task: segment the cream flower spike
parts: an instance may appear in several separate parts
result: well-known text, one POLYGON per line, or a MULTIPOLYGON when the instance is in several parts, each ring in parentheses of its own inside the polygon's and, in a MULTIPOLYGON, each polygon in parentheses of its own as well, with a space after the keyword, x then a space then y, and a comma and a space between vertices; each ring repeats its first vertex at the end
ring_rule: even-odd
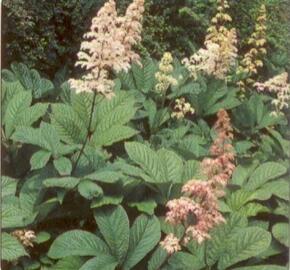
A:
POLYGON ((116 9, 116 4, 114 0, 109 0, 98 12, 96 17, 93 17, 90 31, 84 35, 84 41, 82 42, 76 65, 81 67, 86 71, 85 75, 78 80, 73 79, 69 80, 70 85, 78 92, 96 92, 102 94, 108 98, 113 97, 113 91, 114 83, 110 78, 110 72, 114 70, 116 72, 129 70, 132 62, 139 62, 140 56, 133 50, 133 46, 141 41, 142 17, 144 10, 144 0, 134 0, 129 6, 124 17, 118 17, 116 9))

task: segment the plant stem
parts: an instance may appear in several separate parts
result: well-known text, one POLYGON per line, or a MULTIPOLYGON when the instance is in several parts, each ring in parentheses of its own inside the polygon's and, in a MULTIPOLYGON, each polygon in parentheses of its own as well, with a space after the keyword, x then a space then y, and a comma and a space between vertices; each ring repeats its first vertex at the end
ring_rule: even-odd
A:
POLYGON ((82 154, 83 154, 84 150, 89 138, 90 132, 93 116, 95 104, 96 98, 96 96, 97 94, 95 90, 94 93, 92 105, 90 115, 88 127, 87 131, 87 135, 85 140, 80 151, 76 161, 73 167, 71 175, 72 174, 73 174, 76 168, 82 154))

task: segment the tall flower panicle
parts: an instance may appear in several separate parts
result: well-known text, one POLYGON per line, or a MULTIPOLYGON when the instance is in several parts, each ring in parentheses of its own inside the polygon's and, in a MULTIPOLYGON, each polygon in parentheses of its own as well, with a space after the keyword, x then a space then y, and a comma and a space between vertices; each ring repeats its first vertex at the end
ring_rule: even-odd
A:
POLYGON ((177 80, 172 76, 173 68, 172 61, 173 63, 173 58, 170 52, 165 52, 159 64, 159 70, 155 75, 156 78, 158 83, 156 84, 155 88, 158 93, 162 94, 166 93, 167 89, 172 85, 173 86, 177 85, 177 80))
POLYGON ((263 67, 263 58, 267 51, 265 47, 266 43, 266 29, 267 31, 266 24, 267 18, 265 5, 261 5, 258 16, 256 22, 255 29, 248 41, 247 44, 249 46, 249 50, 245 54, 237 71, 238 74, 246 74, 246 79, 238 82, 239 87, 240 86, 241 90, 245 90, 245 85, 253 85, 255 81, 253 78, 258 72, 259 68, 263 67))
POLYGON ((199 71, 207 75, 211 75, 219 79, 225 79, 227 74, 231 68, 236 64, 237 52, 237 37, 235 28, 229 29, 224 25, 232 20, 231 16, 225 11, 229 8, 229 6, 226 0, 218 0, 218 11, 211 21, 212 25, 208 28, 207 33, 204 44, 206 48, 202 48, 189 58, 185 58, 183 62, 189 71, 192 77, 196 78, 199 71))
POLYGON ((34 231, 30 230, 25 230, 25 229, 23 230, 16 230, 11 233, 11 235, 12 235, 18 239, 22 244, 23 246, 28 247, 33 247, 33 242, 36 238, 34 231))
POLYGON ((172 112, 171 117, 174 118, 180 119, 184 118, 187 114, 194 114, 194 110, 191 106, 190 103, 186 102, 185 103, 185 98, 180 98, 175 100, 174 112, 172 112))
POLYGON ((288 74, 289 73, 285 72, 278 75, 263 83, 259 83, 259 82, 254 84, 258 91, 268 91, 276 95, 276 97, 272 102, 272 103, 275 107, 275 111, 272 112, 272 115, 277 116, 282 114, 282 110, 289 107, 290 97, 290 84, 288 84, 288 74))
POLYGON ((116 4, 114 0, 109 0, 98 12, 96 17, 93 17, 90 31, 84 35, 84 41, 82 42, 76 66, 81 66, 87 73, 78 80, 73 79, 69 80, 70 85, 78 92, 98 92, 109 98, 113 95, 112 91, 114 84, 110 77, 110 73, 113 69, 118 72, 123 70, 127 72, 132 61, 139 62, 139 55, 133 51, 133 46, 141 40, 141 31, 142 27, 141 23, 144 10, 144 0, 134 0, 129 6, 124 17, 118 17, 116 9, 116 4))
POLYGON ((211 158, 207 158, 202 161, 202 168, 207 178, 207 181, 193 179, 184 184, 182 188, 183 197, 172 200, 167 203, 168 212, 166 214, 166 221, 173 225, 181 224, 185 226, 185 233, 181 239, 176 239, 174 235, 167 236, 161 244, 169 254, 181 249, 176 247, 176 243, 180 243, 187 244, 190 240, 194 240, 200 244, 207 239, 210 239, 210 230, 216 226, 226 221, 218 209, 218 198, 223 195, 223 190, 232 175, 235 167, 234 162, 234 152, 231 142, 233 138, 233 130, 230 123, 230 119, 225 109, 218 112, 218 118, 214 126, 217 136, 210 149, 211 158))

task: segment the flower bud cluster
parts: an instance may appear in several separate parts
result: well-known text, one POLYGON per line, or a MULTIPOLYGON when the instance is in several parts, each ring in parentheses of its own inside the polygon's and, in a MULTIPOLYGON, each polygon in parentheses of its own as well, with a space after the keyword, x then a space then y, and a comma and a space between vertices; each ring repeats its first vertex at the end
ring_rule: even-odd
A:
POLYGON ((266 24, 267 19, 266 12, 266 8, 264 4, 260 8, 258 18, 257 16, 256 22, 255 29, 247 43, 249 47, 249 49, 244 56, 238 69, 236 74, 246 74, 247 76, 244 81, 239 81, 238 84, 243 91, 246 85, 253 85, 255 81, 253 78, 258 72, 259 68, 263 67, 263 58, 267 51, 265 47, 266 43, 266 29, 267 31, 266 24))
POLYGON ((11 235, 15 237, 21 242, 23 246, 28 247, 33 247, 33 242, 36 238, 34 231, 30 230, 25 230, 26 229, 22 230, 16 230, 11 233, 11 235))
POLYGON ((171 53, 167 52, 165 52, 159 64, 159 70, 155 75, 155 77, 158 81, 155 87, 156 91, 161 94, 165 94, 168 89, 171 85, 173 86, 177 85, 177 81, 172 75, 174 69, 172 64, 173 60, 171 53))
POLYGON ((185 114, 194 114, 194 110, 191 106, 190 103, 186 102, 185 103, 185 98, 181 97, 183 98, 177 99, 175 101, 174 111, 171 115, 172 118, 182 119, 183 118, 187 115, 185 114))

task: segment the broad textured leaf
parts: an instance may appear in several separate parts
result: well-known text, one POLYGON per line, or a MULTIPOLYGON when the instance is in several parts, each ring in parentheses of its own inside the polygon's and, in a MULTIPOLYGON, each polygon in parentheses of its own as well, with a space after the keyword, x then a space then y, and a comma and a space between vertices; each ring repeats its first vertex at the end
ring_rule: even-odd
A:
POLYGON ((34 170, 43 168, 48 162, 51 156, 51 152, 45 150, 41 150, 36 152, 32 155, 32 156, 30 160, 31 170, 34 170))
POLYGON ((129 247, 126 259, 124 265, 124 269, 130 269, 146 256, 146 254, 150 252, 159 241, 161 234, 160 229, 160 225, 158 220, 155 216, 151 217, 148 217, 144 215, 140 215, 135 221, 130 231, 130 240, 129 247))
POLYGON ((113 171, 105 170, 103 171, 98 171, 86 176, 86 178, 100 182, 107 183, 114 183, 120 180, 122 175, 121 173, 113 171))
POLYGON ((287 270, 287 268, 282 266, 274 265, 259 265, 257 266, 250 266, 240 267, 232 269, 233 270, 287 270))
POLYGON ((85 260, 81 257, 75 256, 68 256, 70 257, 66 257, 60 260, 54 265, 48 270, 71 270, 76 269, 74 270, 80 269, 82 265, 83 265, 85 260))
POLYGON ((163 165, 165 172, 165 176, 168 182, 169 181, 175 183, 180 183, 182 179, 181 179, 183 167, 183 162, 182 160, 175 152, 164 149, 160 149, 157 153, 159 159, 163 165))
POLYGON ((281 179, 277 180, 274 180, 267 183, 262 186, 261 188, 257 190, 253 196, 254 199, 261 200, 266 200, 270 199, 273 195, 283 199, 289 201, 289 181, 285 179, 281 179))
POLYGON ((167 182, 166 175, 163 165, 159 158, 157 154, 147 146, 143 144, 135 142, 125 143, 125 147, 130 159, 137 163, 151 178, 153 183, 156 182, 158 183, 167 182))
POLYGON ((117 259, 120 264, 124 261, 129 245, 129 220, 127 215, 124 209, 120 206, 105 210, 101 210, 95 211, 94 216, 99 228, 99 229, 110 248, 111 252, 116 259, 117 259))
POLYGON ((99 198, 93 200, 91 204, 91 208, 98 208, 105 205, 118 205, 122 202, 123 198, 123 196, 121 195, 104 195, 103 197, 99 198))
POLYGON ((40 77, 40 75, 37 71, 33 69, 29 69, 25 64, 21 63, 14 63, 10 65, 13 72, 6 70, 5 71, 5 80, 13 81, 17 81, 17 80, 22 84, 25 89, 30 90, 33 92, 33 96, 36 98, 40 98, 46 95, 53 90, 54 87, 51 81, 48 80, 40 77))
POLYGON ((33 241, 36 242, 38 244, 46 242, 51 238, 51 236, 48 232, 42 231, 40 232, 38 232, 36 236, 36 239, 33 241))
POLYGON ((16 238, 5 232, 2 232, 1 239, 1 244, 2 248, 1 259, 8 261, 14 261, 18 259, 19 257, 26 256, 28 255, 24 248, 16 238))
POLYGON ((253 163, 255 164, 253 164, 249 166, 244 166, 240 165, 235 168, 232 178, 230 182, 230 184, 239 185, 237 186, 242 186, 248 178, 252 173, 253 171, 257 166, 257 164, 253 163))
POLYGON ((71 189, 75 187, 80 181, 80 179, 72 177, 65 177, 61 178, 50 178, 43 181, 44 186, 47 187, 58 187, 67 189, 71 189))
POLYGON ((138 131, 132 128, 127 126, 116 125, 105 131, 98 132, 100 131, 95 131, 92 141, 95 146, 109 146, 117 142, 130 138, 139 133, 138 131))
POLYGON ((258 227, 249 227, 247 228, 243 228, 228 236, 226 240, 226 245, 225 250, 223 254, 220 258, 218 264, 218 269, 221 270, 228 269, 228 267, 238 262, 243 261, 250 258, 255 256, 262 252, 268 248, 271 242, 271 234, 265 230, 258 227))
POLYGON ((84 142, 87 134, 87 128, 85 123, 73 109, 71 106, 63 104, 52 105, 52 123, 55 127, 58 133, 62 140, 70 144, 80 144, 84 142))
POLYGON ((286 246, 289 247, 289 224, 285 223, 278 223, 274 225, 272 229, 273 236, 281 243, 286 246))
POLYGON ((268 181, 270 180, 278 177, 285 174, 287 170, 284 166, 278 163, 274 162, 268 162, 259 166, 253 173, 248 181, 245 185, 245 189, 250 190, 254 190, 260 187, 268 181))
POLYGON ((54 166, 60 175, 70 175, 70 174, 72 170, 72 164, 70 160, 68 158, 64 157, 59 157, 58 159, 54 159, 53 163, 54 165, 54 166))
POLYGON ((10 228, 21 227, 25 225, 23 213, 22 209, 20 208, 18 204, 12 204, 8 203, 10 204, 2 204, 1 215, 1 227, 4 228, 10 228))
POLYGON ((151 257, 149 261, 148 262, 148 270, 159 270, 160 268, 166 260, 168 256, 167 250, 166 252, 160 245, 154 252, 151 257))
POLYGON ((230 235, 241 228, 245 228, 247 225, 247 219, 243 216, 237 213, 233 213, 230 217, 226 224, 222 225, 219 226, 214 229, 211 234, 212 239, 208 242, 207 247, 207 264, 209 265, 213 265, 225 252, 227 246, 227 242, 226 239, 228 239, 230 235))
POLYGON ((12 134, 15 128, 16 128, 17 122, 22 113, 30 106, 32 99, 31 93, 24 91, 26 92, 21 92, 14 96, 8 104, 7 107, 4 118, 5 130, 5 136, 9 138, 12 134))
POLYGON ((146 200, 137 202, 131 202, 127 204, 131 207, 135 207, 137 208, 139 212, 141 212, 145 213, 149 215, 153 215, 154 214, 154 210, 157 206, 157 204, 154 199, 150 199, 146 200))
POLYGON ((97 256, 103 254, 105 255, 109 253, 109 249, 105 242, 95 235, 89 232, 84 231, 80 230, 73 230, 64 233, 57 237, 52 244, 48 252, 48 256, 55 259, 63 258, 69 256, 97 256))
POLYGON ((25 109, 19 116, 15 124, 17 126, 29 126, 31 125, 44 115, 47 110, 48 106, 48 104, 43 103, 40 103, 36 104, 31 107, 25 109))
POLYGON ((103 270, 115 270, 115 269, 118 264, 118 263, 114 257, 108 254, 100 254, 98 256, 87 261, 79 270, 94 270, 98 269, 103 270))
POLYGON ((199 270, 203 268, 204 267, 204 263, 200 261, 197 257, 189 253, 182 252, 178 252, 169 258, 168 263, 169 268, 167 269, 174 270, 193 270, 191 269, 199 270))
POLYGON ((95 183, 89 180, 83 180, 79 183, 78 188, 79 193, 85 198, 90 200, 94 198, 95 197, 97 198, 103 195, 103 191, 101 187, 95 183))
POLYGON ((5 196, 14 195, 15 195, 17 183, 16 179, 6 176, 1 176, 1 197, 4 198, 5 196))
POLYGON ((200 172, 200 163, 198 161, 194 160, 190 160, 186 162, 184 166, 182 179, 184 183, 185 182, 199 176, 200 172))

